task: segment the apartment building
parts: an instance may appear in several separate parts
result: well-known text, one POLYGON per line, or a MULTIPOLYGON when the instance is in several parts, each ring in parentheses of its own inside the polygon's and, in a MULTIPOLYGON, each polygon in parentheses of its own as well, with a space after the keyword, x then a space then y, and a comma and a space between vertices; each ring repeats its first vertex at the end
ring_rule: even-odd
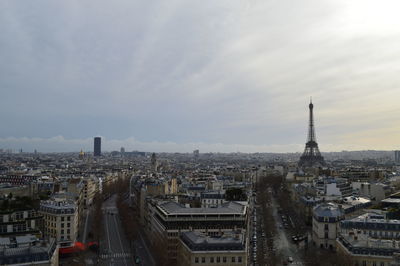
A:
POLYGON ((217 207, 221 205, 225 202, 225 192, 223 191, 206 191, 208 192, 203 192, 200 197, 201 199, 201 207, 205 208, 212 207, 212 208, 217 207))
POLYGON ((38 237, 41 237, 43 228, 43 216, 34 210, 32 209, 15 209, 13 210, 6 210, 0 211, 0 236, 16 236, 28 234, 32 234, 38 237))
POLYGON ((94 197, 98 189, 98 183, 95 179, 90 177, 87 177, 83 179, 83 205, 85 208, 91 205, 93 202, 94 197))
POLYGON ((314 181, 314 185, 317 190, 319 195, 324 196, 325 196, 347 197, 352 195, 352 188, 347 180, 347 179, 342 178, 324 177, 314 181))
POLYGON ((46 201, 41 201, 40 206, 39 213, 43 215, 44 221, 44 233, 45 237, 50 238, 54 238, 61 246, 65 245, 69 245, 75 242, 77 238, 78 232, 78 221, 79 223, 78 209, 77 205, 72 201, 65 201, 50 200, 46 201))
POLYGON ((400 220, 391 220, 387 219, 382 215, 370 213, 366 213, 355 218, 341 221, 340 224, 341 230, 343 234, 347 234, 356 230, 360 231, 369 236, 375 238, 383 239, 387 239, 394 240, 392 239, 400 240, 400 220))
POLYGON ((314 208, 313 212, 312 235, 313 243, 319 247, 324 248, 334 249, 336 244, 335 244, 338 232, 339 232, 339 222, 344 219, 344 211, 341 206, 333 203, 322 203, 314 208))
POLYGON ((347 234, 340 234, 337 239, 336 244, 336 248, 338 255, 349 264, 360 266, 386 266, 399 265, 397 264, 393 264, 395 255, 400 251, 400 241, 396 240, 390 240, 374 239, 364 234, 357 234, 357 232, 350 232, 347 234))
POLYGON ((352 185, 353 189, 361 196, 367 197, 374 201, 375 202, 379 202, 381 201, 390 195, 392 191, 390 186, 386 184, 380 183, 358 182, 353 182, 352 185))

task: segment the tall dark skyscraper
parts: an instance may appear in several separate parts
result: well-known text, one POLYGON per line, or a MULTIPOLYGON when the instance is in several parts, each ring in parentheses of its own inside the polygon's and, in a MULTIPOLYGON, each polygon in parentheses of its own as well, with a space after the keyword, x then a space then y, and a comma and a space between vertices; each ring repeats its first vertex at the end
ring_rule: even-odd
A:
POLYGON ((400 150, 396 150, 394 151, 395 155, 395 163, 400 163, 400 150))
POLYGON ((95 137, 94 140, 94 156, 101 156, 101 137, 95 137))
POLYGON ((318 147, 318 143, 316 141, 316 137, 314 125, 313 109, 313 105, 312 101, 310 101, 309 108, 309 121, 308 136, 304 152, 300 158, 299 165, 301 167, 310 167, 321 166, 325 165, 325 163, 324 159, 321 155, 318 147))

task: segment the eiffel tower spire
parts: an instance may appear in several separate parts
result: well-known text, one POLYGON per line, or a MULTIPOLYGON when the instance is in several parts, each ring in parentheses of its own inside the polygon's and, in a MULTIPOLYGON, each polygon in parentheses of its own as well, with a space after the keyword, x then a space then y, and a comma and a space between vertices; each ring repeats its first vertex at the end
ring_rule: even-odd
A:
POLYGON ((324 159, 321 155, 318 147, 318 143, 316 141, 316 136, 315 132, 314 121, 313 110, 314 106, 312 102, 312 99, 310 97, 309 112, 309 120, 308 135, 306 144, 305 149, 301 157, 300 156, 299 166, 301 167, 305 167, 320 166, 325 165, 325 163, 324 159))

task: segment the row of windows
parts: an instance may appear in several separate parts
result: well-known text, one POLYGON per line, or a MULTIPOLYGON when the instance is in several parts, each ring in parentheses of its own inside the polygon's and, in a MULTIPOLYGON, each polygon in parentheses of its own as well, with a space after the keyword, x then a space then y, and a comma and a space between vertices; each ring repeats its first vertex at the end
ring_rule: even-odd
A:
POLYGON ((28 211, 27 210, 26 217, 24 217, 24 211, 19 211, 9 214, 4 215, 0 215, 0 223, 2 223, 8 221, 12 221, 21 220, 25 218, 28 218, 36 216, 35 213, 36 215, 35 211, 30 211, 32 210, 28 211), (7 218, 8 215, 8 220, 7 218))
MULTIPOLYGON (((372 264, 372 266, 385 266, 385 262, 379 262, 373 261, 372 264)), ((356 263, 355 261, 355 266, 367 266, 367 261, 362 261, 361 264, 357 261, 356 263)))
MULTIPOLYGON (((65 220, 70 221, 71 220, 71 216, 67 216, 66 218, 68 218, 65 220)), ((63 217, 65 216, 61 217, 61 221, 64 221, 65 217, 63 217)))
POLYGON ((5 225, 0 225, 0 234, 3 233, 7 233, 7 226, 5 225))
MULTIPOLYGON (((61 224, 61 228, 64 228, 64 225, 66 224, 62 223, 61 224)), ((69 222, 68 224, 67 222, 67 226, 65 227, 71 227, 69 222)))
MULTIPOLYGON (((67 234, 70 234, 70 229, 68 229, 66 230, 67 234)), ((61 233, 62 234, 64 234, 64 230, 62 228, 61 233)))
MULTIPOLYGON (((23 232, 27 230, 27 225, 25 224, 14 224, 12 227, 12 232, 23 232)), ((0 233, 6 233, 8 232, 7 229, 8 228, 7 225, 0 225, 0 233)))
MULTIPOLYGON (((220 236, 221 234, 221 232, 219 231, 208 231, 207 234, 209 236, 220 236)), ((167 233, 168 237, 178 237, 180 233, 181 232, 169 232, 167 233)), ((169 241, 173 241, 175 239, 169 239, 169 241)), ((205 233, 205 230, 202 230, 200 231, 205 233)))
MULTIPOLYGON (((211 257, 207 258, 210 260, 207 262, 212 263, 227 263, 229 259, 229 258, 228 258, 224 256, 222 257, 222 261, 220 256, 216 256, 218 257, 211 257)), ((234 256, 230 258, 230 263, 231 262, 234 263, 236 262, 241 263, 242 261, 242 257, 240 256, 236 257, 234 256)), ((195 257, 195 263, 206 263, 206 257, 195 257)))
MULTIPOLYGON (((50 222, 46 222, 46 224, 49 228, 49 226, 56 227, 56 223, 50 222)), ((61 223, 61 228, 64 228, 65 224, 66 223, 61 223)), ((72 224, 68 223, 67 222, 66 227, 71 227, 71 225, 72 224)))
POLYGON ((223 199, 204 199, 203 201, 207 203, 223 203, 223 199))

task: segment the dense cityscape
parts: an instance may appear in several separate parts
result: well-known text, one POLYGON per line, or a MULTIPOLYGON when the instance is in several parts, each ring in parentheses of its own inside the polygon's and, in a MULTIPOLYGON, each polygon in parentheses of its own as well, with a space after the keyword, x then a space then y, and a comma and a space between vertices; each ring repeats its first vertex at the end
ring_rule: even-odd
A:
POLYGON ((233 153, 202 153, 198 150, 188 153, 159 153, 127 151, 122 146, 120 151, 101 152, 101 137, 94 137, 94 152, 58 153, 45 153, 1 150, 0 179, 0 265, 228 265, 334 265, 385 266, 400 265, 400 151, 385 152, 371 151, 328 154, 327 160, 319 150, 314 126, 313 103, 309 103, 308 137, 303 154, 233 153))
POLYGON ((0 0, 0 266, 396 266, 400 266, 400 28, 400 0, 143 0, 34 0, 28 1, 0 0))

